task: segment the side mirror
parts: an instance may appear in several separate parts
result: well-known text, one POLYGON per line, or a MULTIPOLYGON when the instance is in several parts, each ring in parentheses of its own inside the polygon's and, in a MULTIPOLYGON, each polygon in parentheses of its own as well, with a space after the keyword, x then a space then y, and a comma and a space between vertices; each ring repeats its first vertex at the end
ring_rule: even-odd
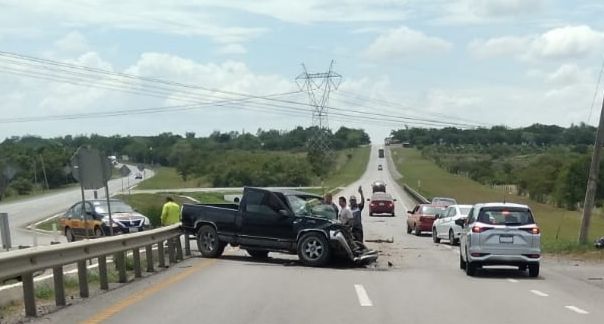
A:
POLYGON ((466 222, 466 220, 464 219, 457 219, 456 221, 455 219, 455 224, 463 228, 465 226, 466 222))
POLYGON ((289 211, 285 210, 286 209, 283 209, 279 210, 278 214, 283 217, 287 217, 291 215, 290 214, 289 211))
POLYGON ((409 214, 413 214, 413 211, 409 210, 406 212, 409 214))
POLYGON ((370 198, 367 198, 366 201, 369 201, 367 202, 371 201, 370 198))

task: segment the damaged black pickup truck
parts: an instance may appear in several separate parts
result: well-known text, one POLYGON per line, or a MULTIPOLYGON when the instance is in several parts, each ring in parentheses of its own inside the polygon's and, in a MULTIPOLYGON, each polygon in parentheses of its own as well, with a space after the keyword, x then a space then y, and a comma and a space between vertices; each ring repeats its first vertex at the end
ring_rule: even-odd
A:
POLYGON ((341 256, 347 258, 356 263, 365 264, 375 261, 378 256, 377 251, 369 250, 361 242, 354 242, 348 229, 340 224, 332 207, 323 203, 320 196, 302 192, 286 190, 270 190, 246 187, 239 205, 235 204, 184 204, 181 213, 182 226, 186 233, 196 235, 198 247, 203 256, 214 258, 221 256, 226 245, 238 246, 247 251, 251 257, 266 258, 269 252, 280 252, 297 254, 304 264, 312 266, 322 266, 328 263, 333 256, 341 256))

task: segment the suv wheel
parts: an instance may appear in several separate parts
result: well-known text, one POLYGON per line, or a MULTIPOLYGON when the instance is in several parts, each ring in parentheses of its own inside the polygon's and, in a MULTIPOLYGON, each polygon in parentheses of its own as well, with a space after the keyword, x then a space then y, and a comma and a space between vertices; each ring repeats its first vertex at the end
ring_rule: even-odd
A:
POLYGON ((208 225, 204 225, 198 230, 197 237, 197 242, 198 248, 201 253, 203 257, 216 258, 221 256, 224 250, 226 244, 220 241, 218 237, 217 233, 213 226, 208 225))
POLYGON ((437 233, 436 228, 433 228, 432 233, 433 242, 436 243, 440 243, 441 239, 437 237, 437 233))
MULTIPOLYGON (((467 260, 466 263, 466 268, 465 266, 466 274, 469 276, 474 276, 478 267, 476 263, 472 262, 469 260, 467 260)), ((466 250, 466 256, 468 255, 466 250)))
POLYGON ((264 259, 268 258, 268 251, 259 250, 247 249, 246 251, 251 257, 259 259, 264 259))
POLYGON ((528 265, 529 273, 529 277, 535 278, 539 276, 540 267, 539 263, 535 263, 537 264, 530 264, 528 265))
POLYGON ((460 242, 457 241, 459 240, 454 237, 454 233, 452 229, 450 229, 449 232, 449 239, 450 245, 456 245, 460 242))
POLYGON ((305 264, 311 266, 323 266, 329 261, 331 254, 331 250, 328 242, 326 238, 322 234, 318 233, 310 233, 303 236, 298 244, 298 255, 301 261, 305 264))

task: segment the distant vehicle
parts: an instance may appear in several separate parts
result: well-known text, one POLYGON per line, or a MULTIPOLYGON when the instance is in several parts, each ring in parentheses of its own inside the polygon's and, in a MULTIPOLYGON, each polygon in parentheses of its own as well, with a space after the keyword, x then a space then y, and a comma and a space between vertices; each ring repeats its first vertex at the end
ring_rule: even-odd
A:
POLYGON ((380 181, 375 181, 372 185, 372 193, 381 192, 386 192, 386 184, 380 181))
POLYGON ((460 239, 460 268, 466 271, 467 275, 471 276, 475 275, 476 271, 484 266, 499 265, 518 266, 519 270, 524 271, 528 269, 530 277, 538 277, 540 268, 541 251, 540 242, 540 230, 535 221, 530 208, 525 205, 506 203, 489 203, 474 205, 466 220, 456 220, 457 225, 463 226, 460 239))
POLYGON ((215 258, 221 256, 226 245, 239 246, 247 251, 249 255, 255 258, 266 258, 269 252, 281 252, 297 254, 304 264, 312 266, 324 266, 335 255, 344 256, 356 263, 367 263, 377 260, 377 251, 367 249, 362 243, 353 241, 350 231, 336 220, 336 214, 331 206, 323 203, 321 196, 302 192, 286 190, 270 190, 246 187, 239 204, 184 204, 181 213, 182 227, 186 233, 196 235, 198 247, 204 257, 215 258))
POLYGON ((143 177, 144 176, 140 173, 136 173, 135 175, 135 179, 142 179, 143 177))
POLYGON ((378 166, 378 171, 382 171, 383 169, 382 165, 380 163, 378 166))
POLYGON ((435 206, 447 207, 451 205, 455 205, 458 203, 457 202, 454 198, 442 197, 435 197, 431 199, 431 204, 435 206))
POLYGON ((421 235, 422 232, 428 232, 432 230, 432 226, 436 216, 434 215, 442 213, 445 209, 445 207, 430 205, 432 204, 421 204, 416 206, 413 210, 408 211, 407 226, 406 230, 408 234, 413 233, 417 236, 421 235))
POLYGON ((109 226, 112 226, 114 234, 139 232, 150 227, 150 219, 136 211, 130 206, 120 200, 114 199, 110 199, 110 206, 113 223, 109 225, 108 209, 106 200, 90 200, 86 201, 85 213, 82 216, 82 202, 74 203, 59 219, 59 223, 61 231, 66 237, 68 242, 72 242, 82 238, 100 237, 110 235, 109 226))
POLYGON ((396 200, 390 194, 382 192, 375 192, 370 199, 367 199, 367 201, 370 201, 369 208, 369 215, 373 216, 376 214, 390 214, 391 216, 395 216, 395 207, 394 203, 396 200))
POLYGON ((458 244, 459 239, 462 227, 454 223, 459 219, 465 219, 472 207, 472 205, 450 205, 446 210, 438 214, 434 222, 432 232, 433 241, 439 244, 441 239, 448 239, 450 244, 454 245, 458 244))
POLYGON ((385 149, 381 148, 378 150, 378 154, 379 158, 384 158, 384 150, 385 149))

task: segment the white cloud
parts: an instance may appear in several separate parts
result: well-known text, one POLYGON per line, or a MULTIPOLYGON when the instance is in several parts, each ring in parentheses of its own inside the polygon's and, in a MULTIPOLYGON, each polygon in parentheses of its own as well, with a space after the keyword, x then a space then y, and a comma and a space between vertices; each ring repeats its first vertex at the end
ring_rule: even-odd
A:
POLYGON ((586 25, 569 26, 554 28, 542 34, 526 36, 508 36, 493 38, 486 40, 474 40, 469 44, 468 49, 473 55, 483 58, 487 57, 506 56, 513 56, 519 59, 524 60, 557 59, 575 59, 591 55, 600 52, 604 47, 604 32, 597 31, 586 25))
POLYGON ((584 83, 588 83, 588 84, 592 82, 591 72, 588 70, 581 69, 578 65, 574 64, 564 64, 555 71, 550 74, 546 76, 546 81, 553 84, 562 85, 572 85, 584 83))
POLYGON ((439 3, 434 12, 437 17, 432 20, 440 24, 451 25, 482 24, 491 24, 495 22, 501 22, 520 17, 538 13, 545 7, 545 0, 444 0, 439 3))
POLYGON ((375 39, 365 51, 364 56, 372 60, 392 59, 417 55, 432 54, 447 52, 454 46, 446 40, 436 37, 426 35, 419 31, 414 30, 404 26, 398 28, 385 31, 375 39))
POLYGON ((77 31, 70 32, 62 38, 58 40, 54 44, 55 48, 64 53, 80 53, 85 52, 90 50, 90 46, 87 39, 84 35, 77 31))
POLYGON ((240 44, 228 44, 218 49, 218 53, 227 55, 234 54, 245 54, 247 53, 247 49, 243 46, 240 44))

